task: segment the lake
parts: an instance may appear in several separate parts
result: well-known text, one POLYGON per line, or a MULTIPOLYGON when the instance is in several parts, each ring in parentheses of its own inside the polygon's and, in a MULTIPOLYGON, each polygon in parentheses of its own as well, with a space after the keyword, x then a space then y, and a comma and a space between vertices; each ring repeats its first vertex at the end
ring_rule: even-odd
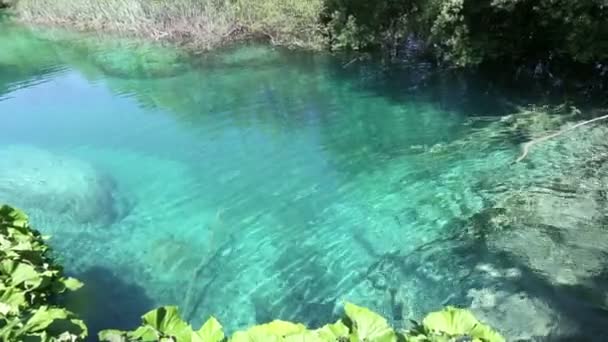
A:
POLYGON ((512 340, 607 340, 608 238, 606 232, 607 126, 589 125, 534 147, 526 159, 516 164, 523 142, 595 115, 594 109, 546 106, 557 99, 530 95, 531 89, 503 89, 480 77, 436 70, 424 62, 381 63, 373 58, 348 64, 350 58, 245 44, 196 55, 151 43, 42 29, 34 30, 3 21, 0 26, 0 200, 28 211, 34 226, 50 237, 50 243, 67 273, 84 281, 86 288, 63 300, 88 322, 92 334, 103 328, 134 328, 143 313, 159 305, 179 305, 184 316, 197 326, 214 314, 229 332, 274 319, 297 320, 313 328, 339 318, 344 300, 372 308, 400 328, 447 304, 466 307, 512 340))

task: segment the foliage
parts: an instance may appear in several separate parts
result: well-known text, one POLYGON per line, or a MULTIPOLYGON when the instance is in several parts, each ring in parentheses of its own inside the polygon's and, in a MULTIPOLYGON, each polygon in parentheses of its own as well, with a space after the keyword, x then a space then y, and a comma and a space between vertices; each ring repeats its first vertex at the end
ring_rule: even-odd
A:
POLYGON ((321 18, 327 27, 332 47, 338 49, 345 49, 362 50, 380 46, 390 47, 400 40, 404 38, 409 28, 408 24, 412 14, 418 10, 415 1, 403 0, 370 1, 362 0, 326 0, 324 13, 321 18))
POLYGON ((210 47, 232 40, 247 37, 266 37, 276 44, 319 48, 325 45, 333 49, 367 50, 381 48, 395 53, 410 38, 415 38, 441 61, 460 66, 476 65, 484 62, 512 63, 562 60, 579 63, 602 62, 608 60, 608 19, 608 4, 603 0, 391 0, 374 1, 362 0, 317 0, 307 1, 285 0, 101 0, 18 0, 15 12, 24 20, 37 22, 63 24, 88 29, 100 29, 139 34, 157 39, 170 39, 194 43, 198 47, 210 47))
POLYGON ((326 0, 326 12, 324 16, 334 47, 358 49, 402 43, 409 34, 421 38, 440 60, 462 66, 479 64, 485 62, 520 62, 559 59, 583 63, 591 63, 608 59, 608 42, 604 37, 608 37, 608 4, 601 0, 584 0, 580 1, 554 0, 389 0, 372 2, 360 0, 326 0))
POLYGON ((464 340, 465 337, 474 342, 504 342, 505 340, 500 334, 478 321, 469 311, 452 307, 448 307, 440 311, 431 313, 424 318, 422 324, 417 324, 415 328, 410 331, 408 340, 415 341, 457 341, 464 340))
POLYGON ((67 310, 49 305, 49 301, 58 295, 67 291, 75 291, 83 285, 73 278, 67 278, 62 275, 62 269, 53 263, 48 254, 49 250, 39 232, 30 228, 28 218, 23 212, 5 205, 0 207, 0 341, 11 341, 32 340, 44 342, 59 341, 77 341, 87 336, 87 329, 84 323, 67 310))
POLYGON ((608 23, 605 19, 608 14, 608 4, 598 0, 569 1, 565 0, 533 0, 529 1, 513 0, 444 0, 439 7, 432 7, 439 11, 434 15, 436 19, 432 22, 430 38, 435 45, 437 54, 445 59, 461 65, 476 64, 485 61, 542 61, 561 59, 585 63, 608 59, 608 43, 603 37, 608 36, 608 23))
MULTIPOLYGON (((333 324, 329 324, 315 330, 309 330, 304 325, 277 320, 266 324, 255 326, 245 331, 236 332, 228 341, 235 342, 264 342, 295 341, 318 342, 357 342, 438 341, 456 341, 466 337, 476 342, 505 342, 504 338, 490 328, 476 320, 469 311, 450 307, 438 312, 430 314, 411 331, 397 332, 391 328, 386 320, 374 312, 350 303, 345 303, 345 317, 333 324)), ((180 317, 176 307, 161 307, 142 316, 142 325, 133 331, 106 330, 99 334, 100 340, 110 342, 145 342, 149 341, 196 342, 200 341, 211 342, 227 341, 220 325, 214 317, 210 318, 199 330, 195 330, 180 317)))

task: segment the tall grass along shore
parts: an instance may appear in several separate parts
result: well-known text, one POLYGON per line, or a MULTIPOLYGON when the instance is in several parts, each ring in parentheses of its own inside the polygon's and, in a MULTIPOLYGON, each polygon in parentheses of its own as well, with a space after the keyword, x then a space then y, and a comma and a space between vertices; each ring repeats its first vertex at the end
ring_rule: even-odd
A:
POLYGON ((322 36, 318 22, 318 16, 322 9, 322 0, 229 0, 94 0, 0 0, 1 1, 14 1, 12 10, 20 20, 31 23, 58 25, 84 30, 116 32, 158 40, 174 41, 201 49, 208 49, 229 42, 245 38, 258 37, 270 40, 273 44, 312 48, 316 48, 322 45, 322 36))

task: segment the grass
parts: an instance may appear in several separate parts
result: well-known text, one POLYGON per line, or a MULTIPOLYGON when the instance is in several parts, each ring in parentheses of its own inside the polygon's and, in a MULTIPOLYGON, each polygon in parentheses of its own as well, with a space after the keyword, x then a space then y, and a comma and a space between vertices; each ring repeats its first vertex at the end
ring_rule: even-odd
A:
POLYGON ((65 26, 83 30, 113 32, 161 40, 174 41, 204 49, 210 48, 236 40, 253 37, 262 37, 269 40, 274 44, 310 48, 316 48, 322 45, 323 37, 319 20, 319 16, 323 8, 322 0, 136 0, 18 0, 12 11, 24 22, 65 26))

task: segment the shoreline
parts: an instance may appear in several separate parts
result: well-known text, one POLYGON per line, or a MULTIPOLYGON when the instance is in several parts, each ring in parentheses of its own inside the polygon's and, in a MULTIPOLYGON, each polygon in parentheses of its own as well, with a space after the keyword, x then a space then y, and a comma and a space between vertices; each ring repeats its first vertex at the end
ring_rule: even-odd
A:
POLYGON ((268 0, 260 2, 253 0, 244 0, 233 3, 220 3, 186 0, 148 2, 137 0, 128 1, 108 0, 103 4, 81 0, 66 2, 62 0, 21 0, 6 5, 2 12, 20 24, 71 30, 84 33, 96 33, 113 35, 119 38, 124 37, 145 39, 154 42, 169 43, 192 52, 203 52, 242 41, 266 41, 272 45, 316 51, 320 51, 325 47, 323 33, 318 23, 317 16, 321 7, 321 0, 314 0, 307 4, 297 5, 296 0, 268 0))

